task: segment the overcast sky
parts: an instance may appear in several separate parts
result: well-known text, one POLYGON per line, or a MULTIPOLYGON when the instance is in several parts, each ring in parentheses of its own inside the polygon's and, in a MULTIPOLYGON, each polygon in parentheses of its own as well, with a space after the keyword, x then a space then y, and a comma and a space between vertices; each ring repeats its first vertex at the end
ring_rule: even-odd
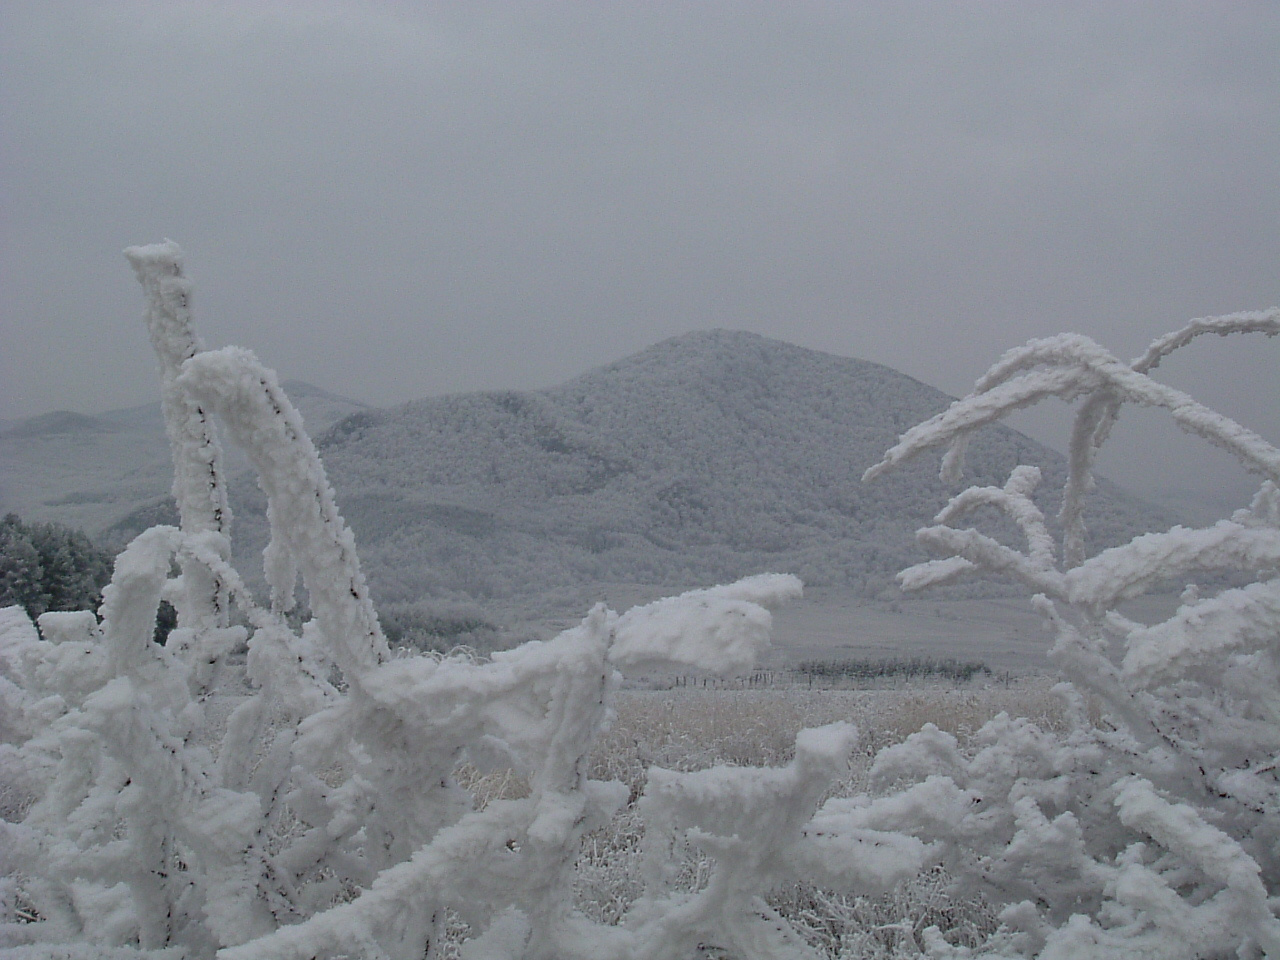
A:
MULTIPOLYGON (((205 343, 246 345, 282 373, 378 405, 460 390, 547 386, 691 328, 732 327, 886 364, 958 395, 1007 347, 1067 329, 1089 334, 1125 358, 1188 318, 1280 303, 1280 4, 1260 3, 754 3, 666 2, 530 3, 3 1, 0 5, 0 377, 0 419, 66 408, 90 413, 152 401, 156 392, 137 286, 119 250, 170 236, 186 248, 205 343)), ((1160 369, 1165 378, 1278 439, 1280 343, 1206 343, 1160 369)), ((1141 445, 1141 466, 1111 471, 1134 486, 1225 483, 1224 464, 1135 421, 1121 443, 1141 445)), ((1026 422, 1051 441, 1051 425, 1026 422)))

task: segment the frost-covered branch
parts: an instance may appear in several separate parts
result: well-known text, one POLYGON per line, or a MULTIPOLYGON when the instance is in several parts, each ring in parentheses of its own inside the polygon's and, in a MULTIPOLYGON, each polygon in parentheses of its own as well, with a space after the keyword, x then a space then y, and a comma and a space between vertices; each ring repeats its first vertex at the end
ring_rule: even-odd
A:
POLYGON ((1069 471, 1060 516, 1064 529, 1063 558, 1069 568, 1084 560, 1083 498, 1093 486, 1092 470, 1099 449, 1107 440, 1123 402, 1166 408, 1180 428, 1230 452, 1248 469, 1274 481, 1280 479, 1280 451, 1251 431, 1147 375, 1163 357, 1204 333, 1260 332, 1273 337, 1280 327, 1280 310, 1273 310, 1194 320, 1185 328, 1155 341, 1143 356, 1126 365, 1088 338, 1073 333, 1034 341, 1006 353, 976 384, 973 392, 940 414, 906 432, 881 462, 866 470, 864 482, 934 446, 948 445, 941 468, 944 479, 955 482, 962 472, 964 451, 973 430, 1052 395, 1068 401, 1085 398, 1074 421, 1068 459, 1069 471))
POLYGON ((1231 452, 1246 468, 1280 482, 1280 451, 1253 432, 1197 402, 1188 395, 1133 370, 1087 338, 1073 333, 1031 342, 1006 360, 1010 368, 1029 371, 1010 381, 1000 377, 983 378, 975 392, 928 421, 910 429, 864 476, 864 482, 932 447, 951 442, 985 424, 1053 395, 1068 401, 1103 390, 1112 391, 1122 401, 1166 409, 1181 428, 1231 452))
POLYGON ((1148 376, 1166 355, 1206 333, 1280 332, 1280 309, 1198 320, 1154 342, 1143 356, 1125 365, 1086 338, 1072 334, 1036 341, 1006 353, 976 385, 974 393, 909 432, 866 475, 868 479, 932 446, 949 445, 942 472, 954 478, 973 429, 1047 396, 1082 400, 1073 428, 1062 514, 1063 542, 1058 565, 1043 520, 1029 498, 1031 474, 1019 466, 1004 488, 970 488, 955 497, 918 539, 943 557, 902 572, 903 588, 918 588, 981 572, 1010 576, 1036 591, 1035 605, 1057 636, 1048 656, 1066 678, 1077 725, 1062 734, 999 718, 978 732, 978 754, 966 758, 944 734, 927 730, 880 754, 872 778, 901 791, 872 805, 895 815, 886 824, 954 844, 950 866, 1004 904, 1005 939, 983 956, 1280 956, 1280 924, 1276 920, 1280 851, 1280 694, 1280 499, 1275 482, 1280 452, 1250 431, 1148 376), (1232 452, 1245 467, 1267 477, 1250 508, 1201 531, 1174 527, 1086 557, 1083 507, 1096 457, 1126 401, 1165 408, 1182 428, 1232 452), (1175 615, 1151 626, 1126 617, 1116 605, 1184 577, 1248 576, 1254 582, 1206 597, 1189 585, 1175 615), (950 526, 961 514, 978 504, 994 506, 1020 525, 1029 545, 1024 554, 977 531, 950 526), (941 822, 910 798, 928 794, 940 809, 958 790, 974 799, 941 822))
POLYGON ((1268 337, 1273 337, 1280 333, 1280 309, 1272 308, 1264 311, 1247 311, 1221 316, 1194 319, 1181 329, 1155 339, 1142 356, 1134 359, 1130 365, 1136 372, 1147 373, 1156 368, 1165 357, 1188 344, 1197 337, 1208 333, 1224 337, 1237 333, 1261 333, 1268 337))
POLYGON ((332 646, 332 654, 351 681, 358 683, 366 670, 388 660, 390 653, 381 631, 356 554, 354 537, 343 522, 315 448, 303 428, 301 418, 280 388, 274 373, 261 365, 252 353, 234 347, 193 356, 185 365, 177 384, 217 413, 234 441, 244 449, 257 471, 260 484, 267 495, 272 538, 263 558, 274 607, 284 613, 293 607, 295 582, 300 568, 317 624, 332 646))
MULTIPOLYGON (((124 250, 147 297, 145 319, 161 374, 161 404, 174 462, 173 492, 183 529, 192 533, 210 531, 229 537, 232 518, 222 469, 222 454, 213 422, 195 399, 175 383, 183 364, 204 348, 192 324, 191 308, 192 286, 183 273, 183 254, 177 244, 169 241, 160 244, 130 247, 124 250)), ((226 589, 197 564, 189 570, 178 606, 179 627, 194 628, 204 625, 226 626, 227 611, 226 589)))
POLYGON ((921 543, 949 556, 945 559, 925 562, 902 571, 898 578, 904 590, 917 590, 951 581, 963 575, 980 569, 1012 576, 1039 591, 1057 597, 1065 594, 1065 581, 1054 565, 1055 548, 1042 513, 1030 498, 1042 477, 1039 468, 1024 465, 1015 469, 1004 487, 971 487, 952 498, 935 519, 935 525, 918 531, 917 538, 921 543), (963 514, 979 506, 991 506, 1001 511, 1018 525, 1027 541, 1027 553, 1023 554, 974 529, 959 530, 947 525, 963 514))
MULTIPOLYGON (((582 839, 628 802, 628 786, 588 778, 586 756, 611 719, 622 670, 669 668, 728 673, 748 669, 769 641, 770 607, 800 594, 795 577, 767 574, 616 613, 600 605, 572 630, 479 660, 467 657, 392 656, 380 628, 355 549, 313 445, 272 371, 243 349, 204 350, 193 329, 180 249, 169 243, 127 251, 147 295, 147 322, 160 367, 182 528, 155 527, 138 536, 118 558, 100 613, 45 614, 40 630, 0 617, 0 775, 27 799, 0 810, 0 946, 20 956, 269 957, 363 956, 418 960, 443 956, 450 916, 469 924, 463 957, 665 958, 667 944, 690 946, 695 932, 755 959, 810 955, 759 896, 810 868, 862 883, 898 875, 872 852, 874 833, 814 831, 807 826, 822 795, 844 770, 853 732, 843 727, 802 733, 789 767, 658 775, 644 805, 661 832, 713 852, 721 863, 713 887, 691 900, 657 882, 618 928, 594 923, 572 908, 572 890, 582 839), (272 541, 263 555, 271 602, 260 604, 230 561, 230 520, 212 416, 246 453, 267 496, 272 541), (529 784, 529 795, 483 806, 453 776, 462 764, 509 769, 529 784), (160 601, 177 602, 181 620, 163 647, 152 640, 160 601), (308 593, 311 618, 296 629, 288 619, 299 574, 308 593)), ((903 838, 891 848, 913 856, 921 845, 903 838)))

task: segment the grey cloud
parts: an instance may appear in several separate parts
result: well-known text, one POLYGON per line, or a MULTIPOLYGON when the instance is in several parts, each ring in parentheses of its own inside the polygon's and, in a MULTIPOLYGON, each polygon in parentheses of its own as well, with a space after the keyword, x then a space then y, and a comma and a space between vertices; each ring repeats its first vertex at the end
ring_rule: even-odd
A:
MULTIPOLYGON (((121 246, 172 235, 188 248, 206 340, 250 346, 285 373, 380 404, 449 390, 546 385, 675 333, 708 326, 741 327, 823 350, 880 361, 958 394, 1006 347, 1067 328, 1087 333, 1126 356, 1185 318, 1280 302, 1280 201, 1274 187, 1280 144, 1280 14, 1269 4, 697 4, 83 3, 8 5, 2 29, 5 244, 0 270, 0 321, 4 345, 0 417, 68 407, 90 411, 151 399, 152 371, 121 246)), ((1275 362, 1244 346, 1170 372, 1194 392, 1227 388, 1221 402, 1265 432, 1276 422, 1275 362)))

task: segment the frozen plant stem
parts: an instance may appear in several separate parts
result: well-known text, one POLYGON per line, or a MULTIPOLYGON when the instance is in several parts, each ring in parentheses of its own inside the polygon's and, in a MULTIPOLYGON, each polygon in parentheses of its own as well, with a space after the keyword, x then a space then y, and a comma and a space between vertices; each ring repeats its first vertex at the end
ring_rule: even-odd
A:
POLYGON ((931 447, 944 446, 943 476, 958 480, 965 446, 974 429, 1048 396, 1080 401, 1072 436, 1059 546, 1054 544, 1030 495, 1041 477, 1032 467, 1017 467, 1004 488, 971 488, 958 494, 918 538, 943 557, 902 571, 904 589, 919 589, 979 573, 1008 575, 1035 591, 1034 604, 1057 636, 1049 656, 1071 683, 1062 689, 1078 719, 1066 736, 1000 717, 977 733, 977 755, 963 756, 949 736, 927 728, 877 757, 871 776, 908 792, 963 792, 974 805, 944 825, 906 816, 897 824, 969 849, 948 864, 960 884, 977 884, 1003 909, 1008 938, 998 949, 1028 956, 1280 957, 1280 927, 1275 912, 1280 884, 1280 624, 1280 451, 1251 431, 1151 378, 1162 358, 1204 334, 1280 333, 1280 309, 1197 320, 1154 342, 1142 356, 1127 365, 1084 336, 1065 334, 1011 350, 977 383, 972 394, 907 432, 866 475, 867 480, 931 447), (1175 527, 1087 557, 1083 497, 1092 486, 1092 465, 1125 401, 1166 409, 1179 427, 1228 451, 1264 480, 1250 507, 1202 531, 1175 527), (1163 623, 1144 625, 1122 616, 1117 605, 1163 583, 1224 573, 1254 581, 1207 596, 1190 584, 1176 613, 1163 623), (1016 523, 1026 541, 1025 551, 955 522, 976 505, 995 506, 1016 523), (1101 706, 1101 724, 1089 724, 1083 694, 1101 706))
POLYGON ((119 557, 97 622, 91 613, 45 615, 38 635, 26 625, 0 632, 0 773, 30 793, 20 818, 0 823, 0 944, 31 956, 244 958, 361 956, 412 959, 444 956, 447 915, 467 923, 463 956, 556 959, 671 957, 706 943, 760 958, 813 956, 760 898, 780 885, 816 871, 874 891, 919 868, 924 845, 907 837, 895 842, 893 863, 866 857, 861 835, 809 829, 824 791, 842 775, 856 734, 846 725, 802 732, 788 767, 656 774, 641 804, 655 825, 646 868, 653 881, 617 926, 594 923, 573 908, 572 886, 583 835, 607 822, 629 798, 626 784, 588 778, 586 756, 611 718, 623 670, 746 671, 769 641, 770 607, 801 593, 794 576, 766 574, 617 613, 598 605, 575 629, 478 661, 461 657, 391 657, 361 570, 352 533, 343 521, 317 453, 274 373, 244 349, 205 350, 194 330, 181 250, 170 242, 126 251, 147 297, 146 321, 158 362, 182 528, 156 526, 137 537, 119 557), (263 555, 270 602, 255 599, 230 561, 230 515, 213 417, 248 457, 267 497, 271 540, 263 555), (510 769, 530 785, 529 796, 477 805, 452 774, 460 763, 510 769), (693 897, 666 884, 666 861, 692 847, 718 857, 711 885, 693 897), (161 600, 176 602, 180 624, 164 647, 150 640, 161 600), (301 576, 313 616, 297 630, 287 620, 301 576))

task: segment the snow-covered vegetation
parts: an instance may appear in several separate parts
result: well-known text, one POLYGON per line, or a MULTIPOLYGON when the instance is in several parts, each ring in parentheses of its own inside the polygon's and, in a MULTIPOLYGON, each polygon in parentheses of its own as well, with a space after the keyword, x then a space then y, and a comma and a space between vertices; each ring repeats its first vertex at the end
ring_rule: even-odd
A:
MULTIPOLYGON (((769 573, 614 613, 602 604, 557 637, 491 655, 423 655, 390 646, 316 450, 274 374, 243 349, 205 350, 194 332, 180 251, 169 243, 127 251, 148 298, 147 322, 159 361, 180 525, 148 528, 120 554, 99 612, 45 612, 35 625, 14 606, 0 616, 0 943, 13 957, 407 958, 669 960, 705 955, 754 960, 883 955, 940 957, 1280 957, 1276 902, 1280 841, 1279 645, 1280 451, 1149 377, 1159 359, 1200 332, 1278 332, 1280 311, 1199 322, 1126 365, 1078 336, 1038 342, 1006 356, 965 400, 904 436, 873 475, 935 444, 950 443, 943 471, 956 476, 969 433, 1006 412, 1050 394, 1082 400, 1058 538, 1032 497, 1039 471, 1017 465, 1004 487, 975 487, 955 497, 921 539, 947 555, 903 574, 913 590, 989 569, 1029 583, 1057 636, 1052 655, 1067 677, 1053 709, 1018 709, 947 726, 918 716, 889 740, 846 698, 836 714, 759 726, 758 747, 733 751, 722 743, 696 763, 632 716, 620 695, 623 674, 664 670, 731 674, 749 669, 769 640, 770 608, 800 593, 796 577, 769 573), (1149 535, 1086 558, 1081 506, 1094 456, 1124 400, 1155 404, 1267 477, 1252 507, 1208 530, 1149 535), (247 455, 266 499, 270 536, 262 562, 269 600, 254 598, 235 564, 220 429, 247 455), (1226 569, 1250 581, 1212 594, 1187 585, 1180 610, 1162 625, 1127 620, 1117 605, 1157 582, 1226 569), (1003 511, 1027 540, 1025 551, 952 523, 979 504, 1003 511), (178 611, 165 646, 152 640, 162 599, 178 611), (631 761, 618 768, 609 738, 632 742, 631 761)), ((737 709, 751 711, 753 694, 735 693, 737 709)))
POLYGON ((914 873, 924 845, 907 838, 891 842, 907 855, 860 863, 843 850, 849 839, 808 836, 803 828, 832 781, 842 774, 857 735, 848 723, 798 733, 792 762, 780 768, 650 772, 644 796, 644 892, 620 925, 594 922, 570 906, 581 839, 629 800, 624 783, 590 779, 584 759, 608 722, 623 669, 743 671, 768 641, 769 606, 799 594, 799 581, 788 575, 760 576, 617 613, 599 606, 573 630, 478 662, 466 657, 396 656, 384 638, 355 550, 313 446, 273 373, 242 349, 204 350, 191 325, 190 290, 176 245, 164 244, 127 251, 149 300, 146 318, 158 358, 181 527, 156 526, 139 535, 119 557, 100 612, 44 614, 39 635, 11 617, 4 634, 4 781, 11 786, 3 839, 7 946, 24 956, 143 954, 199 957, 442 956, 452 922, 466 924, 465 957, 677 957, 711 941, 744 955, 770 955, 798 940, 760 895, 813 869, 874 890, 914 873), (257 603, 229 561, 231 520, 215 416, 252 462, 267 499, 272 538, 263 558, 270 603, 257 603), (462 764, 515 769, 529 783, 528 795, 479 808, 453 774, 462 764), (690 844, 715 853, 709 883, 692 893, 678 883, 682 853, 690 844), (179 622, 163 648, 151 640, 160 601, 175 605, 179 622), (300 577, 311 615, 298 627, 290 620, 300 577))
POLYGON ((969 436, 980 425, 1049 396, 1078 401, 1061 512, 1062 538, 1056 543, 1031 495, 1041 478, 1038 469, 1019 465, 1002 487, 971 487, 953 498, 919 539, 944 556, 902 572, 903 586, 915 590, 984 571, 1015 577, 1035 591, 1034 602, 1057 634, 1049 656, 1064 676, 1078 718, 1066 732, 1051 732, 1025 720, 998 718, 978 733, 981 750, 965 756, 952 737, 928 727, 878 757, 872 778, 953 802, 955 816, 939 821, 926 835, 954 846, 953 874, 1004 902, 1003 952, 1049 956, 1165 957, 1280 956, 1280 925, 1275 916, 1280 875, 1280 583, 1275 572, 1280 546, 1280 452, 1253 432, 1150 376, 1164 357, 1203 334, 1280 333, 1280 309, 1198 320, 1154 342, 1144 355, 1126 364, 1084 336, 1061 335, 1011 350, 979 380, 972 394, 904 434, 867 480, 930 447, 945 445, 943 476, 959 477, 969 436), (1181 428, 1231 452, 1263 482, 1250 507, 1202 531, 1178 527, 1087 557, 1083 502, 1096 456, 1126 401, 1164 409, 1181 428), (1122 602, 1170 582, 1184 584, 1181 607, 1165 622, 1146 625, 1123 616, 1122 602), (1019 526, 1026 545, 1010 546, 955 522, 980 506, 1000 510, 1019 526), (1245 585, 1205 592, 1189 579, 1225 574, 1243 578, 1245 585))

